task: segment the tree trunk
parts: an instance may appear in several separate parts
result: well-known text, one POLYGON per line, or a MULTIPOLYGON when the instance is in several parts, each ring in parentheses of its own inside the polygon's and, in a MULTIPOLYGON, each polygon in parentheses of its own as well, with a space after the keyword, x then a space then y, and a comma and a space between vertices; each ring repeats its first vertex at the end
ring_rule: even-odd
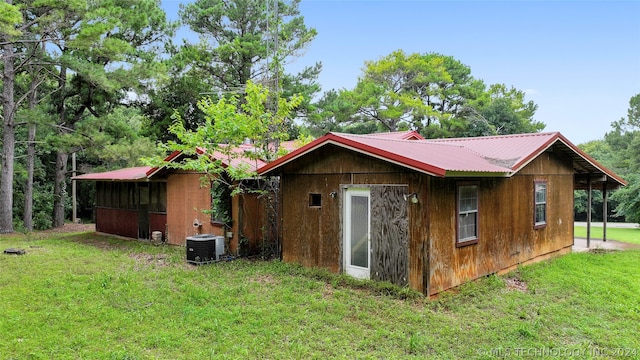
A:
POLYGON ((27 178, 24 193, 25 199, 23 219, 25 229, 28 231, 33 231, 33 192, 35 157, 36 123, 29 124, 27 152, 27 178))
POLYGON ((2 102, 4 122, 3 123, 3 135, 0 176, 0 233, 10 233, 14 231, 13 226, 13 181, 14 165, 15 143, 15 126, 14 119, 15 113, 14 84, 15 76, 13 58, 13 45, 7 35, 1 38, 6 43, 3 47, 3 57, 4 67, 2 80, 3 84, 2 102))
MULTIPOLYGON (((68 157, 68 153, 62 149, 57 150, 55 173, 54 194, 53 227, 60 227, 64 225, 64 210, 66 190, 66 172, 68 157)), ((57 105, 58 120, 60 124, 66 124, 66 110, 65 106, 66 86, 66 80, 67 68, 63 65, 60 69, 58 83, 59 99, 57 105)))
MULTIPOLYGON (((33 191, 35 159, 35 145, 37 124, 31 122, 28 129, 27 150, 27 158, 26 162, 27 172, 27 178, 24 191, 24 197, 25 197, 23 218, 24 226, 27 231, 33 231, 33 191)), ((36 79, 32 78, 30 89, 31 93, 30 94, 29 105, 30 109, 34 109, 37 102, 36 79)))
POLYGON ((53 227, 60 227, 64 225, 65 215, 66 184, 66 178, 68 157, 68 153, 58 150, 56 159, 54 193, 54 204, 53 223, 53 227))

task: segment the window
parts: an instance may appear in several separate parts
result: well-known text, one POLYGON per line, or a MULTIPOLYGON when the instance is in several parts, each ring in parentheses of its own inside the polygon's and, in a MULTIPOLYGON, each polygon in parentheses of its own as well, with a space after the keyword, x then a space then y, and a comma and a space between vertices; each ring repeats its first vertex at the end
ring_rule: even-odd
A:
POLYGON ((321 207, 322 203, 322 199, 321 194, 314 193, 310 193, 309 196, 309 207, 321 207))
POLYGON ((457 198, 457 210, 458 214, 457 221, 457 246, 462 246, 477 243, 478 239, 478 184, 464 184, 458 185, 457 198))
POLYGON ((547 200, 547 185, 546 181, 536 181, 534 184, 534 215, 534 228, 540 228, 546 226, 547 210, 546 212, 547 200))
POLYGON ((167 198, 166 182, 148 182, 149 192, 149 212, 155 212, 166 213, 166 196, 167 198))

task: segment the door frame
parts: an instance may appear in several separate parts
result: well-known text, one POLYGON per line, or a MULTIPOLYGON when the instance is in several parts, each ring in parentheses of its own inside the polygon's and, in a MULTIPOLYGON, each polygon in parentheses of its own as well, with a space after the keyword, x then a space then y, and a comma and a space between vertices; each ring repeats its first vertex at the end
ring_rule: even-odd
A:
POLYGON ((367 187, 350 187, 345 189, 343 207, 343 244, 342 248, 343 254, 343 262, 344 272, 348 275, 357 278, 366 279, 370 279, 371 261, 371 189, 367 187), (351 218, 350 214, 351 210, 351 198, 354 196, 366 196, 368 208, 367 215, 367 267, 351 265, 351 245, 352 243, 350 227, 351 223, 351 218))
POLYGON ((150 192, 150 187, 148 183, 138 184, 137 188, 138 204, 138 239, 150 239, 150 218, 149 214, 150 192))

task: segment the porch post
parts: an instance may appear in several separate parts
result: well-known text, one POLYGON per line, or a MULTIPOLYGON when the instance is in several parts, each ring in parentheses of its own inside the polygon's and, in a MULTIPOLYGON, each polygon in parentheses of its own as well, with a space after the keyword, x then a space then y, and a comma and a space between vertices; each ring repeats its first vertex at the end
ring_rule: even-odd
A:
MULTIPOLYGON (((76 180, 72 180, 72 221, 74 224, 78 222, 77 219, 77 189, 76 180)), ((76 177, 76 154, 74 151, 72 154, 72 177, 76 177)))
POLYGON ((606 182, 603 182, 602 188, 603 198, 603 242, 606 242, 607 238, 607 234, 608 202, 608 194, 606 184, 606 182))
POLYGON ((587 177, 588 186, 587 213, 587 248, 590 248, 591 230, 591 222, 592 200, 592 188, 591 177, 589 174, 587 177))

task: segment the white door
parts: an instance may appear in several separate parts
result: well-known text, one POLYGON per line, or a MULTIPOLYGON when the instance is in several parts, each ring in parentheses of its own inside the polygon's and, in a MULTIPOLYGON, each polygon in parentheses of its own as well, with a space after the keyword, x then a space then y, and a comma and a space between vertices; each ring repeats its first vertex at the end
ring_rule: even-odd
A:
POLYGON ((369 189, 347 189, 344 210, 344 252, 344 261, 346 274, 357 278, 370 279, 370 250, 371 246, 370 241, 370 193, 369 189))

